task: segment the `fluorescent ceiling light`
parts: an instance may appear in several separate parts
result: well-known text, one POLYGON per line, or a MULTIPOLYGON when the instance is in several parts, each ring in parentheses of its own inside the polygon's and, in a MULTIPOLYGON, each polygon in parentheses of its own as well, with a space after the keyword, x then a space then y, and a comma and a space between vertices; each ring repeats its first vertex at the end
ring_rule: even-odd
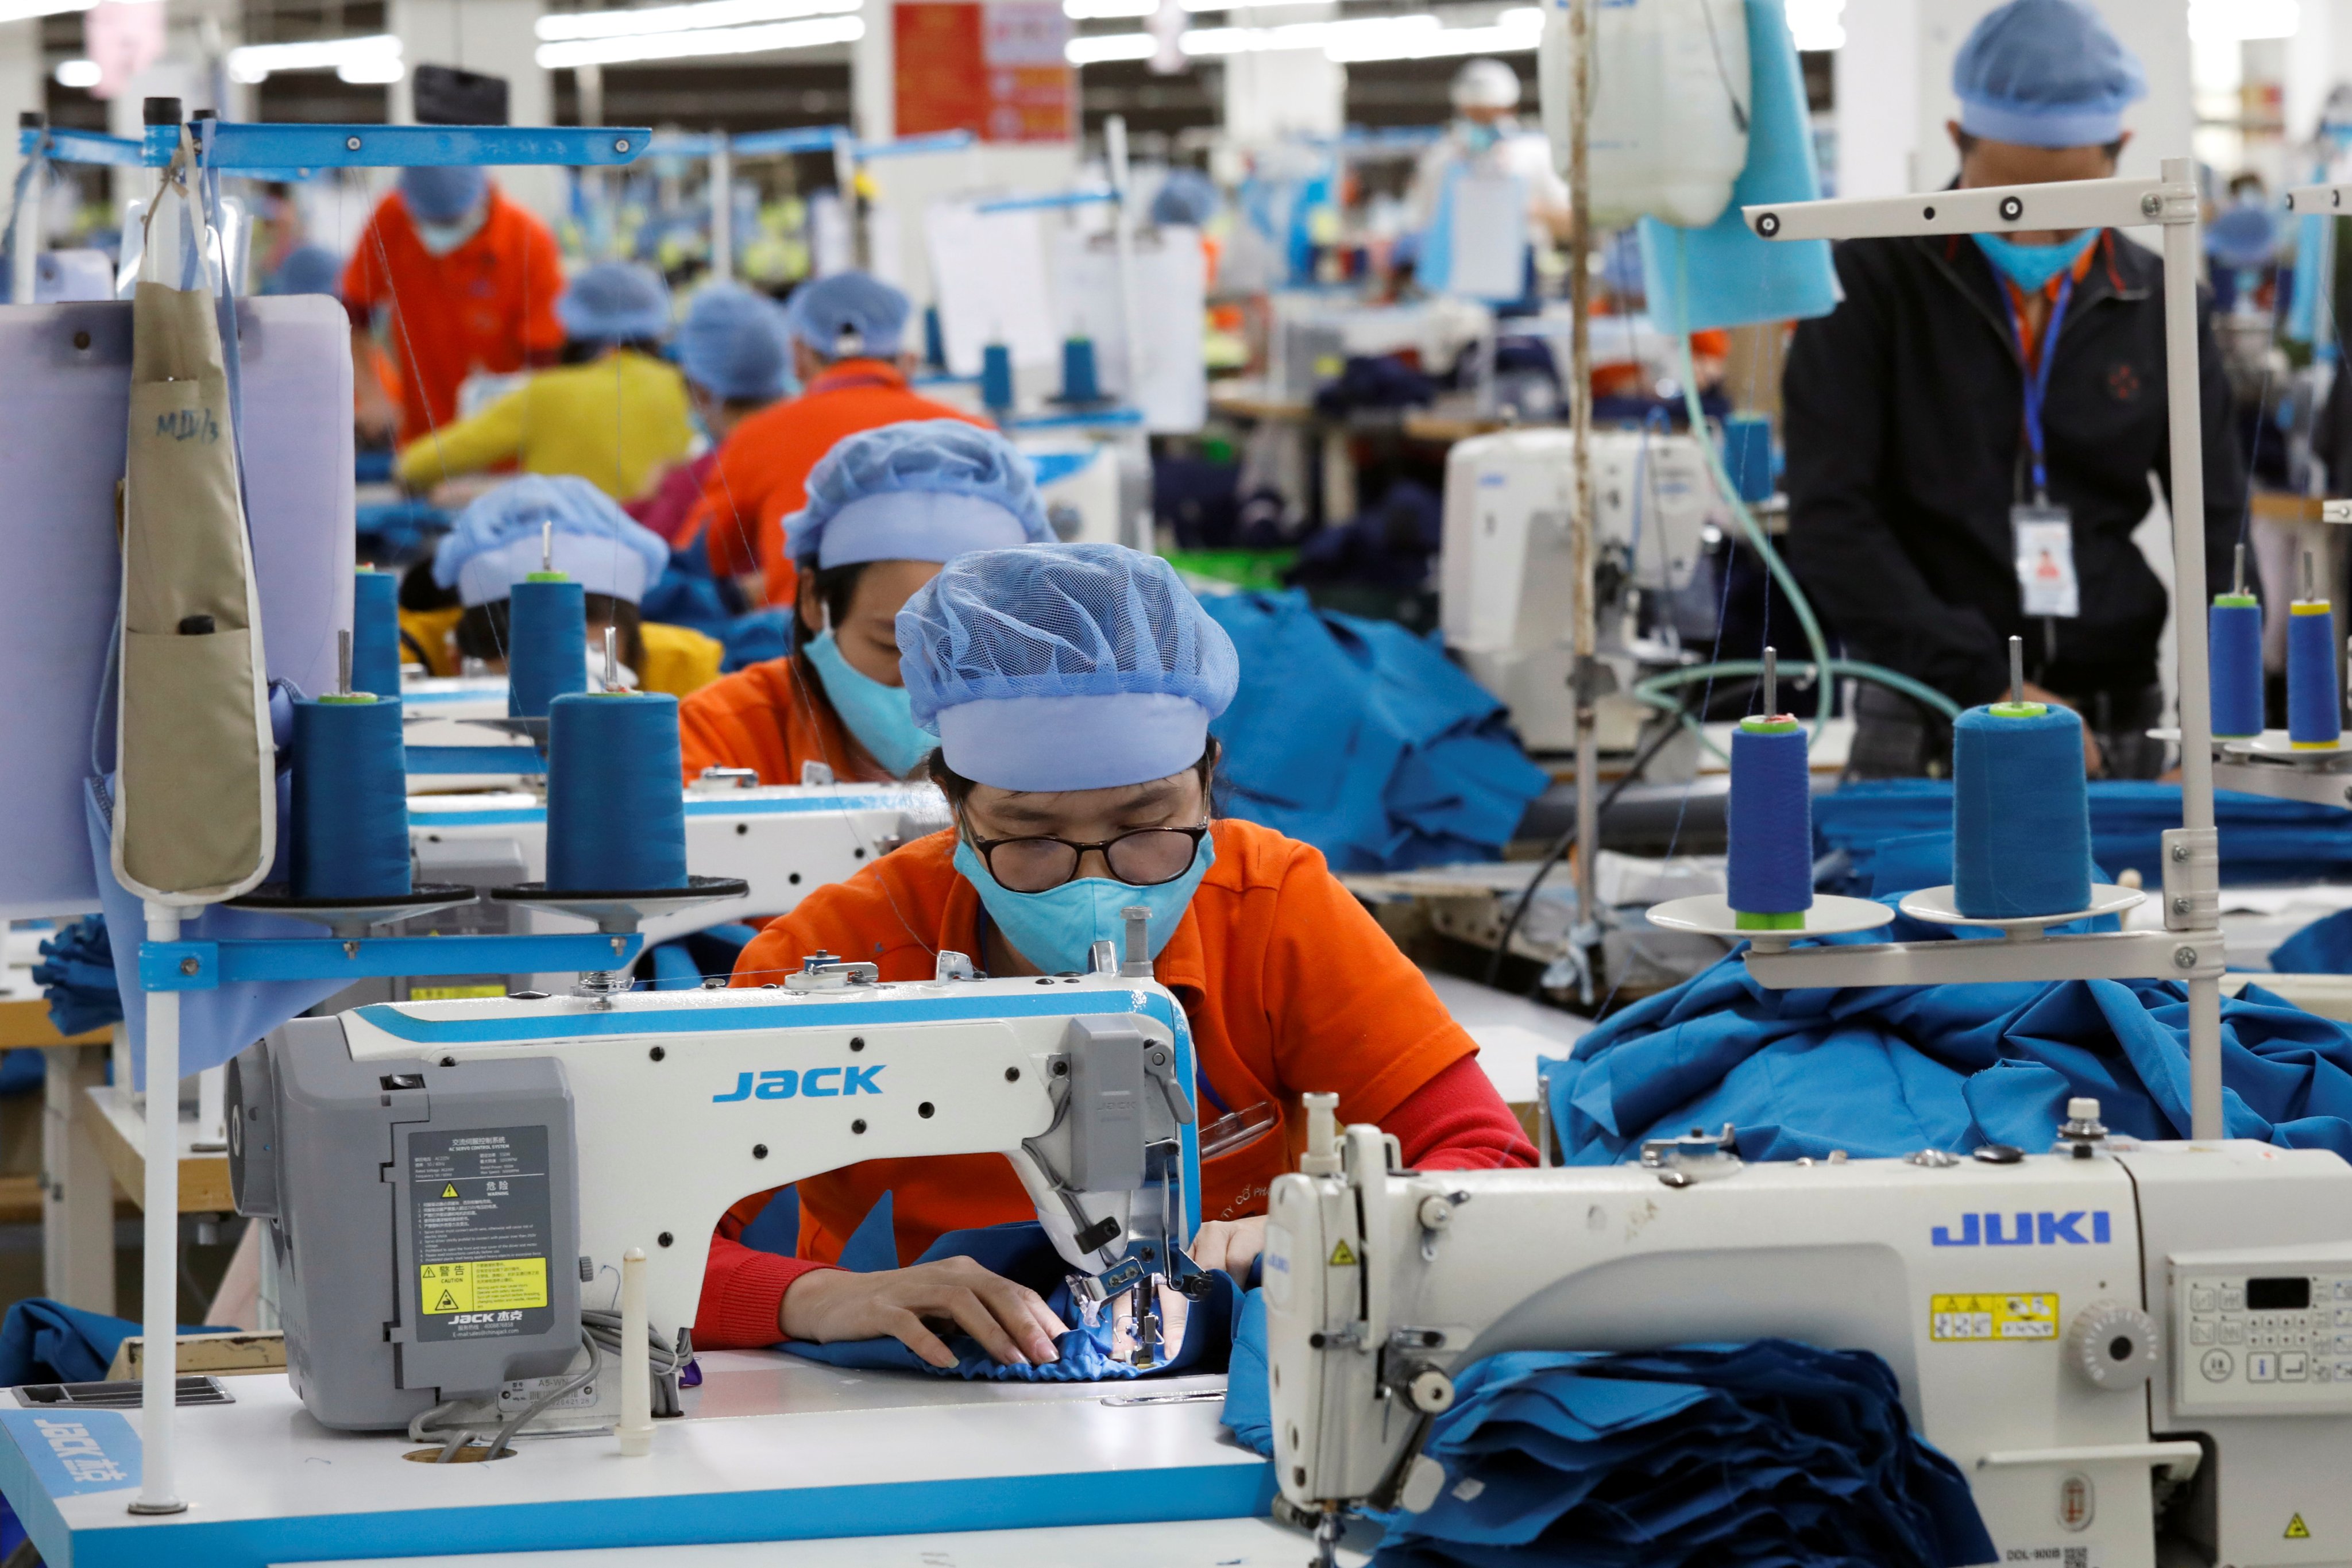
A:
POLYGON ((2294 37, 2300 30, 2301 8, 2297 0, 2189 0, 2188 21, 2190 38, 2202 42, 2227 42, 2294 37))
POLYGON ((577 11, 543 16, 534 24, 537 37, 549 42, 640 36, 729 27, 795 19, 856 8, 814 3, 810 0, 706 0, 702 3, 612 10, 577 11))
MULTIPOLYGON (((1796 47, 1801 51, 1831 51, 1843 47, 1846 37, 1842 19, 1848 0, 1785 0, 1784 11, 1796 47)), ((2246 0, 2228 0, 2231 4, 2242 4, 2246 0)))
POLYGON ((1394 24, 1410 18, 1379 18, 1390 26, 1351 29, 1335 37, 1324 48, 1328 58, 1341 63, 1528 52, 1538 47, 1542 29, 1542 15, 1538 8, 1528 7, 1503 12, 1492 26, 1445 28, 1400 27, 1394 24))
POLYGON ((1150 34, 1108 35, 1073 38, 1066 46, 1066 58, 1073 67, 1109 61, 1149 59, 1158 51, 1158 42, 1150 34))
MULTIPOLYGON (((700 29, 541 44, 534 55, 541 68, 555 69, 635 61, 779 51, 856 41, 866 30, 863 21, 856 16, 832 15, 766 26, 700 29)), ((837 13, 856 10, 862 0, 794 0, 811 11, 837 13)))
POLYGON ((347 81, 385 81, 400 79, 403 46, 397 36, 383 34, 365 37, 244 46, 229 50, 226 64, 231 79, 246 84, 260 83, 276 72, 333 68, 347 81))
POLYGON ((54 78, 60 85, 70 88, 84 89, 95 86, 102 79, 103 70, 95 60, 84 58, 61 61, 54 70, 54 78))
POLYGON ((10 22, 67 13, 84 12, 93 8, 98 0, 0 0, 0 23, 10 22))
POLYGON ((1160 7, 1160 0, 1062 0, 1065 15, 1074 20, 1142 17, 1156 15, 1160 7))
POLYGON ((1269 9, 1278 6, 1321 3, 1321 0, 1181 0, 1183 10, 1192 13, 1218 12, 1246 8, 1253 11, 1269 9))

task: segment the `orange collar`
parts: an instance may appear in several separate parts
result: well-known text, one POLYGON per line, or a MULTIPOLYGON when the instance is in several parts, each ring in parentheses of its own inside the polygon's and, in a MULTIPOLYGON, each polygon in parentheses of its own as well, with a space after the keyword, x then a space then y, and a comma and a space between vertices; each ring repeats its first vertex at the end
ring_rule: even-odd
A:
MULTIPOLYGON (((2004 291, 2018 333, 2023 355, 2029 369, 2038 363, 2041 325, 2031 322, 2025 309, 2029 296, 2011 280, 1997 271, 1995 275, 2004 291)), ((2104 231, 2084 251, 2067 273, 2053 278, 2037 292, 2046 305, 2054 305, 2060 287, 2068 279, 2078 288, 2091 269, 2107 237, 2104 231)), ((2046 322, 2049 312, 2045 310, 2042 319, 2046 322)))
POLYGON ((806 394, 815 394, 864 386, 883 386, 894 390, 904 390, 908 385, 907 376, 895 364, 881 359, 856 358, 839 362, 828 367, 807 384, 806 394))

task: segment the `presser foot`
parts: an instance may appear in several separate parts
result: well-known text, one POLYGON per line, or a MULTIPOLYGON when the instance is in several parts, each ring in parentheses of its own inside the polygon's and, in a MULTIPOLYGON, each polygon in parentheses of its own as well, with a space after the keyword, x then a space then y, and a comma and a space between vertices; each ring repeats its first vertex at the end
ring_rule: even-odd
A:
POLYGON ((1337 1552, 1344 1525, 1343 1518, 1335 1507, 1326 1510, 1316 1528, 1314 1535, 1316 1554, 1310 1561, 1310 1568, 1337 1568, 1337 1552))

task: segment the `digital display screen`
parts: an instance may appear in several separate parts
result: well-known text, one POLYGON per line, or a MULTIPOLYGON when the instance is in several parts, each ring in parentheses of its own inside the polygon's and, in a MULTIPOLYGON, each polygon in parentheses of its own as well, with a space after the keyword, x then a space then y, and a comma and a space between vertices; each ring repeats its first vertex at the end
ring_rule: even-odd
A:
POLYGON ((2246 1297, 2248 1310, 2255 1311, 2307 1310, 2310 1304, 2310 1282, 2307 1277, 2252 1278, 2247 1283, 2246 1297))

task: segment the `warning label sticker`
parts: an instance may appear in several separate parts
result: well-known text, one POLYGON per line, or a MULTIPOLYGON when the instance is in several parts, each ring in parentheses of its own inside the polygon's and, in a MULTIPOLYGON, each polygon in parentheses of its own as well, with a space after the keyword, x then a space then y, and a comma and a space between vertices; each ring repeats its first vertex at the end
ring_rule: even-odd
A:
POLYGON ((412 1133, 408 1144, 409 1191, 417 1279, 417 1337, 427 1342, 519 1336, 545 1332, 552 1323, 548 1262, 552 1245, 547 1129, 541 1126, 412 1133))
POLYGON ((1931 1297, 1931 1341, 1942 1342, 2031 1342, 2055 1340, 2059 1331, 2059 1297, 2054 1293, 2022 1293, 2019 1294, 1938 1294, 1931 1297))

